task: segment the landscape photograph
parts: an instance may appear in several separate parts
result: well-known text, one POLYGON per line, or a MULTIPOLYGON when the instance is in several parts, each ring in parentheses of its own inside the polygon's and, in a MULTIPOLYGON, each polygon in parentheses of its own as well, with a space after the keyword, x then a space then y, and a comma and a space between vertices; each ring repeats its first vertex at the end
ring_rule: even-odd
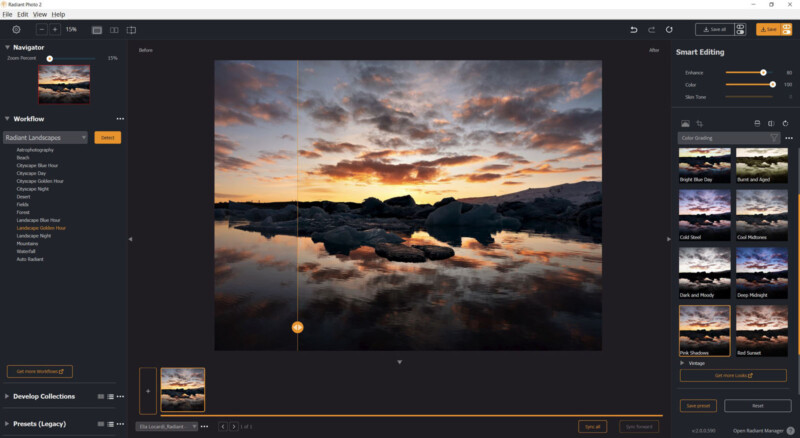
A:
POLYGON ((788 148, 736 148, 736 178, 738 183, 788 183, 788 148))
POLYGON ((38 75, 38 100, 40 104, 90 104, 90 65, 55 65, 49 64, 39 66, 38 75))
POLYGON ((725 357, 730 356, 731 307, 727 305, 680 305, 679 310, 679 348, 681 357, 725 357))
POLYGON ((738 241, 788 241, 788 190, 736 190, 736 235, 738 241))
POLYGON ((784 357, 788 356, 789 317, 788 306, 784 305, 741 305, 736 307, 736 350, 737 356, 754 357, 784 357))
POLYGON ((731 221, 731 195, 730 190, 687 190, 679 190, 679 239, 693 241, 730 241, 731 221))
POLYGON ((202 368, 161 368, 161 377, 160 381, 161 397, 161 412, 205 412, 205 370, 202 368))
POLYGON ((699 148, 679 148, 679 182, 684 183, 731 183, 731 148, 699 148))
POLYGON ((215 349, 222 350, 602 350, 602 67, 601 61, 516 60, 512 61, 219 61, 215 62, 214 207, 215 349), (291 331, 294 320, 305 325, 300 335, 291 331))
POLYGON ((680 247, 679 252, 679 299, 729 299, 731 294, 731 249, 726 247, 680 247))
POLYGON ((789 281, 788 270, 788 248, 780 248, 746 247, 748 248, 736 248, 736 285, 737 299, 786 299, 788 295, 788 285, 789 281))

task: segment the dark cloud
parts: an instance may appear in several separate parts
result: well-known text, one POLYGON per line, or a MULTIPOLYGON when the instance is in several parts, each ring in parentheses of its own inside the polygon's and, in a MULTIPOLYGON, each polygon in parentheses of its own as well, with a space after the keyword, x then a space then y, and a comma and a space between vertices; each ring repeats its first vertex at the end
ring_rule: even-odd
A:
POLYGON ((280 160, 289 160, 294 158, 294 153, 290 151, 285 150, 281 150, 277 152, 272 152, 262 151, 259 155, 258 159, 263 162, 269 164, 273 164, 280 160))
POLYGON ((369 138, 369 141, 377 145, 382 147, 397 148, 408 145, 405 141, 399 137, 393 137, 386 139, 374 136, 369 138))
POLYGON ((509 164, 492 164, 490 165, 484 166, 478 169, 478 171, 482 171, 486 172, 491 171, 497 171, 510 169, 513 166, 509 164))
POLYGON ((336 103, 327 101, 321 98, 315 97, 306 100, 300 103, 300 108, 305 110, 309 114, 311 118, 328 126, 342 126, 346 124, 348 119, 348 112, 342 107, 336 103))
POLYGON ((393 164, 381 159, 370 159, 344 160, 334 165, 321 165, 314 171, 309 174, 323 176, 333 180, 350 180, 366 182, 378 181, 385 184, 419 184, 433 181, 443 175, 442 167, 457 166, 482 161, 484 157, 470 155, 450 156, 428 161, 419 161, 412 163, 393 164))
POLYGON ((417 163, 409 164, 391 164, 383 161, 371 159, 363 159, 361 160, 345 160, 333 165, 320 165, 312 174, 326 177, 332 180, 352 180, 366 182, 376 180, 385 184, 420 184, 430 182, 442 174, 437 166, 425 166, 417 163))
POLYGON ((360 65, 356 74, 356 82, 366 88, 377 90, 390 90, 402 85, 403 80, 409 75, 384 64, 375 65, 365 64, 360 65))
POLYGON ((215 74, 215 125, 224 126, 243 124, 253 124, 258 121, 277 122, 292 120, 293 114, 291 102, 297 79, 256 68, 253 64, 245 62, 233 62, 221 61, 216 63, 215 74))
POLYGON ((505 181, 501 184, 506 185, 519 185, 524 184, 523 182, 515 181, 505 181))
POLYGON ((232 155, 232 153, 240 147, 239 143, 232 139, 222 134, 215 134, 215 146, 214 150, 215 166, 219 171, 235 171, 247 169, 254 167, 256 163, 232 155))
POLYGON ((473 97, 462 103, 454 113, 453 117, 465 123, 480 123, 493 122, 526 126, 530 126, 544 119, 549 113, 547 103, 560 93, 556 85, 551 85, 542 90, 533 91, 522 95, 504 96, 485 96, 473 97))
POLYGON ((485 182, 492 181, 498 179, 502 177, 502 175, 494 173, 484 173, 482 174, 473 174, 467 175, 466 180, 470 182, 485 182))
POLYGON ((310 139, 312 143, 311 146, 319 152, 326 153, 355 152, 366 149, 366 146, 345 142, 334 142, 318 138, 310 139))
POLYGON ((386 100, 379 99, 376 95, 365 92, 358 92, 344 99, 345 104, 351 111, 355 120, 361 123, 373 124, 379 131, 395 134, 401 134, 413 140, 419 140, 433 138, 436 132, 425 123, 419 122, 413 113, 397 109, 386 100))
POLYGON ((313 151, 305 150, 299 150, 298 153, 302 157, 311 159, 312 158, 320 158, 322 155, 317 152, 313 151))
POLYGON ((540 122, 536 127, 538 131, 582 136, 587 134, 598 136, 602 134, 602 111, 593 109, 579 108, 563 112, 555 113, 540 122))

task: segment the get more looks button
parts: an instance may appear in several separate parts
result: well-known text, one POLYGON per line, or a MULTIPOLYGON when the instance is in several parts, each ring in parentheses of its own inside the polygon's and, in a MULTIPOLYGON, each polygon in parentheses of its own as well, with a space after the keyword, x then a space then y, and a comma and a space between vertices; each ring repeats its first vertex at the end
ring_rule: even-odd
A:
POLYGON ((771 382, 787 382, 787 369, 682 369, 680 372, 680 381, 685 383, 698 382, 712 383, 719 382, 758 382, 762 383, 771 382))
POLYGON ((32 379, 51 378, 70 379, 74 377, 73 374, 74 373, 72 365, 7 365, 7 378, 17 378, 32 379))
POLYGON ((94 142, 96 144, 121 144, 121 131, 95 131, 94 142))

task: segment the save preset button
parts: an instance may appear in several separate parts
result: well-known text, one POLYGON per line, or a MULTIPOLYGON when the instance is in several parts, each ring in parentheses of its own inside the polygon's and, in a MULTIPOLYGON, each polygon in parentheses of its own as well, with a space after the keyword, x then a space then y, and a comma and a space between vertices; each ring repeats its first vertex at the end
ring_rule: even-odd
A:
POLYGON ((121 131, 95 131, 94 144, 121 144, 121 131))

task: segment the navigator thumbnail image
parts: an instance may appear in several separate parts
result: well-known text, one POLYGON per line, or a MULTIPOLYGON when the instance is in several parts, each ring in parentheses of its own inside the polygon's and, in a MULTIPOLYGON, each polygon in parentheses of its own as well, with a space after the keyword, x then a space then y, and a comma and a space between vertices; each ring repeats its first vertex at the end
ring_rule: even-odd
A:
POLYGON ((39 65, 38 74, 38 104, 90 104, 90 65, 39 65))

